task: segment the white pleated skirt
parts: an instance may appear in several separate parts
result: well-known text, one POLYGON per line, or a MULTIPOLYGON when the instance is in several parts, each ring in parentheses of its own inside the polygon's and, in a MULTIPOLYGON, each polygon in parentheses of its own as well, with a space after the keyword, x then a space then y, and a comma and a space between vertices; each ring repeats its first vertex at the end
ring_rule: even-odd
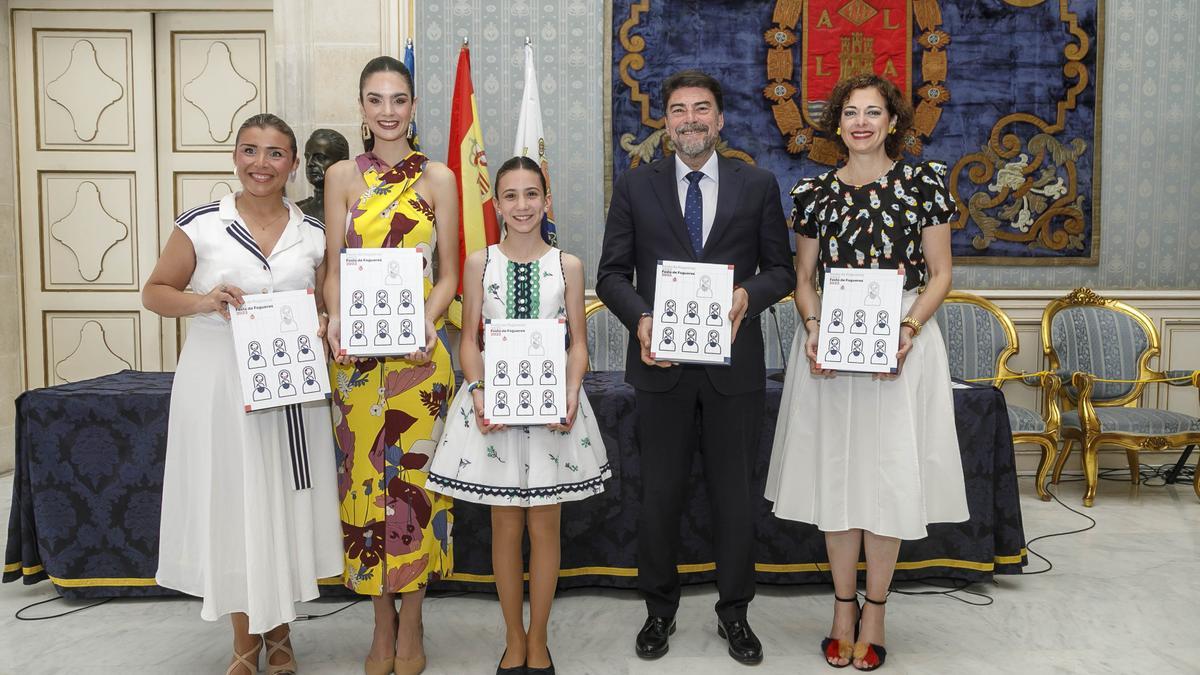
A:
POLYGON ((597 420, 585 394, 581 388, 575 421, 569 433, 553 432, 543 425, 510 426, 503 430, 482 434, 476 426, 472 395, 464 385, 458 392, 451 406, 444 433, 432 462, 425 488, 464 501, 488 505, 529 507, 581 500, 604 491, 604 483, 612 474, 597 420))
MULTIPOLYGON (((879 535, 914 541, 926 537, 928 523, 965 521, 969 519, 946 352, 936 321, 930 318, 914 342, 899 376, 893 380, 874 380, 871 374, 840 372, 831 379, 812 377, 804 350, 805 332, 801 326, 793 341, 773 445, 765 495, 778 518, 815 524, 822 531, 866 530, 879 535)), ((905 314, 918 296, 911 290, 902 299, 905 314)))
POLYGON ((164 481, 157 584, 202 598, 201 617, 211 621, 233 612, 247 613, 250 633, 262 633, 296 618, 295 603, 318 597, 318 578, 341 575, 343 562, 330 412, 327 402, 303 404, 312 488, 295 491, 283 408, 244 413, 229 324, 204 317, 191 321, 172 387, 164 481))

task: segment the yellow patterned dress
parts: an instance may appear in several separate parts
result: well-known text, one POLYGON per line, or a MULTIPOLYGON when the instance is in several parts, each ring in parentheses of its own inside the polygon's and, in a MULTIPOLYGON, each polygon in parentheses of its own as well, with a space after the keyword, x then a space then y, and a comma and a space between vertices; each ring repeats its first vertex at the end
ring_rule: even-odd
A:
MULTIPOLYGON (((447 347, 439 341, 429 363, 419 366, 394 358, 367 358, 350 365, 330 364, 335 385, 333 418, 336 441, 345 562, 343 582, 359 594, 404 593, 423 589, 430 581, 451 573, 453 557, 451 543, 452 499, 425 490, 427 471, 443 428, 455 380, 447 347)), ((355 160, 368 188, 348 214, 346 238, 347 248, 407 247, 420 250, 424 258, 424 291, 427 298, 433 284, 431 270, 436 241, 435 216, 430 206, 413 188, 429 159, 415 151, 392 168, 368 152, 355 160)))

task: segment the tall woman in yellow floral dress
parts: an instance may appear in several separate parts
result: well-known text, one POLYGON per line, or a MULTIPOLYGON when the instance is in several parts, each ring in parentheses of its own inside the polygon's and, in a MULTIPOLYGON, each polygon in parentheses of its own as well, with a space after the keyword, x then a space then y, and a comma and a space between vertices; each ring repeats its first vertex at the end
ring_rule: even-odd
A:
POLYGON ((425 350, 400 358, 339 358, 331 371, 335 382, 333 420, 339 460, 339 486, 345 555, 344 583, 355 592, 372 596, 375 615, 374 638, 365 664, 367 674, 415 674, 424 670, 421 605, 427 584, 452 570, 450 499, 425 490, 426 473, 442 430, 454 381, 449 354, 436 332, 458 285, 458 194, 451 170, 413 150, 408 140, 415 102, 412 76, 399 60, 380 56, 365 65, 358 84, 366 153, 331 166, 326 177, 326 216, 329 267, 324 291, 331 317, 327 337, 336 354, 341 328, 339 321, 340 293, 339 253, 342 248, 416 247, 424 256, 426 334, 429 338, 425 350), (395 594, 402 596, 399 613, 394 605, 395 594), (432 280, 435 255, 439 278, 432 280))

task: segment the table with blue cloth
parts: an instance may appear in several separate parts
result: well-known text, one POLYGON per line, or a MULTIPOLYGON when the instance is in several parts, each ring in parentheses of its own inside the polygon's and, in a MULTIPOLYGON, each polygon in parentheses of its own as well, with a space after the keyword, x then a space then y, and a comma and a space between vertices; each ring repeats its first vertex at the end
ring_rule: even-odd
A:
MULTIPOLYGON (((62 596, 76 598, 175 594, 155 585, 161 496, 172 373, 123 372, 91 380, 26 392, 17 399, 16 464, 3 580, 31 583, 49 579, 62 596)), ((995 574, 1021 573, 1026 554, 1012 443, 1003 395, 995 388, 974 386, 954 390, 955 411, 970 513, 967 523, 930 525, 928 538, 902 543, 895 579, 947 578, 971 582, 988 580, 995 574)), ((641 498, 634 393, 618 372, 588 373, 583 385, 597 416, 614 473, 603 494, 562 506, 562 588, 589 586, 636 587, 636 531, 641 498)), ((760 498, 757 519, 757 579, 763 583, 786 584, 830 582, 823 536, 814 526, 776 519, 767 501, 760 498)), ((487 507, 459 502, 454 505, 455 574, 434 584, 434 589, 492 591, 490 556, 490 516, 487 507)), ((709 536, 709 513, 700 464, 696 462, 682 528, 680 567, 684 584, 715 579, 709 536)), ((762 495, 782 384, 769 379, 753 491, 762 495)), ((334 458, 312 458, 313 470, 335 470, 334 458)), ((334 579, 323 581, 322 589, 329 594, 349 593, 334 579)))

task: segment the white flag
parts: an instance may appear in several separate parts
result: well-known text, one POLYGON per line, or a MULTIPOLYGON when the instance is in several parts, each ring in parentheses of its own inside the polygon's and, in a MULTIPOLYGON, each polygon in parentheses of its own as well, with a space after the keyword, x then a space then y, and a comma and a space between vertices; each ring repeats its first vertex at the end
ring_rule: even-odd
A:
MULTIPOLYGON (((525 46, 524 90, 522 95, 514 151, 515 156, 527 156, 539 164, 546 181, 548 196, 550 193, 550 184, 548 166, 545 151, 545 137, 543 128, 537 77, 535 72, 532 43, 527 39, 525 46)), ((557 246, 557 237, 552 208, 544 215, 541 230, 543 239, 552 245, 557 246)))

